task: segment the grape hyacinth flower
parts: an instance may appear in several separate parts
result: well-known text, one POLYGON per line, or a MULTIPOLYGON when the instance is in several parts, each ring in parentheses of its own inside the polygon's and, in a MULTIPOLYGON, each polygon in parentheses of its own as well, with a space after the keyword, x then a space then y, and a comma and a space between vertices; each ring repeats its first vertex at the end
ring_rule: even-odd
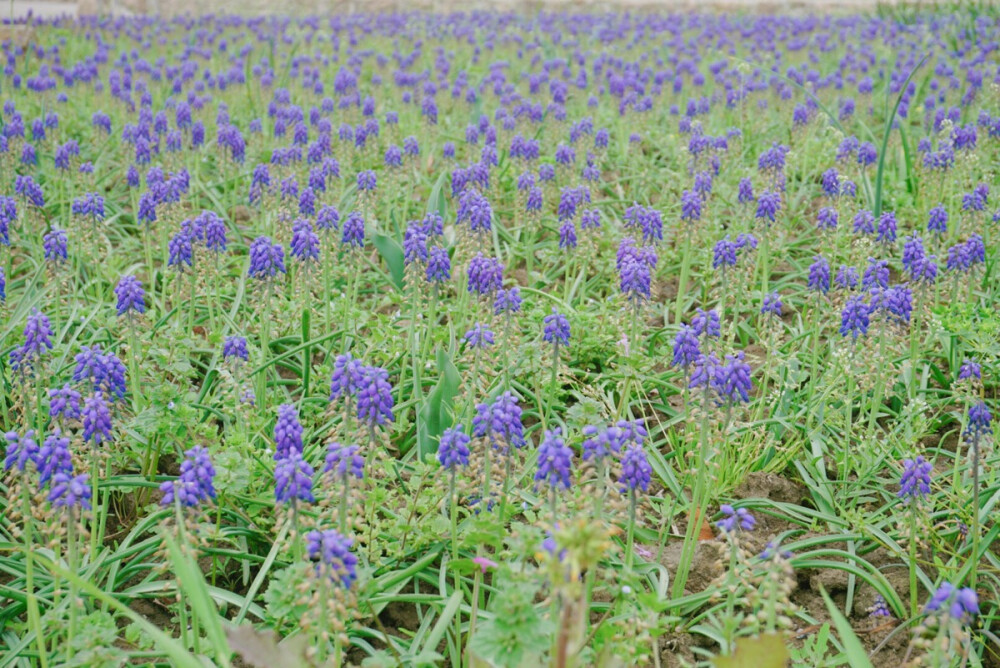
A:
POLYGON ((752 514, 744 508, 734 509, 731 505, 725 504, 719 507, 724 517, 714 524, 724 533, 731 534, 738 529, 745 531, 752 531, 756 524, 756 521, 752 514))
POLYGON ((857 269, 847 265, 841 265, 836 275, 835 282, 840 289, 851 290, 858 286, 859 280, 857 269))
POLYGON ((144 314, 146 309, 145 302, 145 292, 139 279, 132 275, 122 276, 114 290, 117 300, 116 309, 119 317, 127 315, 130 316, 134 313, 144 314))
POLYGON ((869 314, 869 308, 860 295, 856 295, 848 298, 841 315, 841 325, 839 331, 842 337, 852 336, 852 340, 856 341, 859 335, 867 335, 870 321, 869 314))
POLYGON ((275 497, 278 504, 290 504, 294 507, 298 501, 314 502, 315 498, 312 491, 312 483, 313 469, 303 458, 300 452, 292 451, 288 456, 279 460, 276 465, 274 473, 275 481, 275 497))
POLYGON ((316 564, 317 574, 327 578, 348 590, 357 578, 357 557, 350 551, 353 541, 335 530, 329 529, 324 531, 312 530, 306 534, 306 550, 308 558, 316 564))
POLYGON ((430 283, 434 284, 435 288, 442 283, 448 281, 451 277, 451 262, 447 250, 440 246, 434 246, 428 251, 427 265, 425 271, 426 280, 430 283))
POLYGON ((49 416, 54 419, 61 418, 64 420, 76 420, 80 418, 82 414, 81 409, 81 403, 82 399, 81 395, 68 384, 60 388, 55 388, 47 390, 50 401, 49 416))
POLYGON ((492 295, 502 287, 503 281, 503 266, 499 260, 485 256, 480 252, 470 260, 467 272, 468 283, 467 288, 468 292, 483 296, 492 295))
POLYGON ((958 374, 958 380, 961 381, 981 380, 982 376, 981 365, 973 360, 966 358, 961 365, 958 374))
POLYGON ((250 263, 248 272, 249 276, 263 281, 273 278, 280 273, 286 273, 284 258, 284 250, 281 245, 272 243, 271 238, 266 236, 259 236, 251 244, 249 248, 250 263))
POLYGON ((554 345, 558 351, 559 345, 568 345, 570 338, 570 327, 568 319, 553 307, 552 313, 544 318, 544 323, 543 340, 554 345))
POLYGON ((783 305, 778 292, 774 291, 764 296, 764 297, 760 311, 762 315, 772 315, 777 318, 781 318, 783 305))
POLYGON ((494 332, 478 322, 474 327, 466 332, 463 339, 472 349, 482 349, 494 345, 495 341, 494 332))
POLYGON ((652 468, 641 445, 634 444, 622 450, 621 459, 621 473, 618 481, 622 484, 622 490, 634 495, 636 490, 647 491, 651 480, 652 468))
POLYGON ((810 265, 807 286, 810 290, 824 294, 829 291, 831 282, 830 273, 830 267, 829 262, 823 257, 818 255, 814 257, 814 262, 810 265))
POLYGON ((518 400, 511 392, 507 391, 489 403, 481 403, 476 406, 477 413, 473 419, 473 436, 478 438, 489 437, 492 447, 500 447, 496 439, 501 439, 507 446, 522 447, 525 443, 521 418, 522 411, 518 404, 518 400))
POLYGON ((11 351, 9 357, 11 367, 16 371, 21 370, 39 360, 46 351, 54 348, 51 339, 53 333, 49 319, 40 311, 36 307, 27 318, 25 327, 23 331, 24 340, 22 345, 11 351))
POLYGON ((975 591, 970 588, 957 589, 950 582, 944 582, 932 595, 924 609, 925 613, 932 613, 946 614, 958 621, 967 623, 971 618, 979 614, 978 597, 975 591))
POLYGON ((687 370, 701 357, 701 354, 698 335, 692 327, 686 325, 682 325, 674 340, 672 365, 687 370))
POLYGON ((69 450, 70 438, 62 436, 61 430, 56 426, 38 451, 35 457, 35 462, 39 475, 39 487, 44 487, 56 474, 61 472, 72 473, 73 468, 71 455, 69 450))
POLYGON ((931 462, 925 460, 921 455, 914 459, 905 459, 903 463, 903 472, 900 479, 900 489, 897 496, 907 502, 918 500, 930 493, 931 473, 933 467, 931 462))
POLYGON ((755 217, 766 221, 770 223, 775 221, 777 216, 781 209, 781 194, 775 191, 765 190, 758 198, 758 205, 755 217))
POLYGON ((947 211, 943 205, 939 205, 930 209, 928 216, 927 230, 941 237, 947 233, 948 215, 947 211))
POLYGON ((538 452, 538 468, 534 477, 536 484, 543 482, 547 483, 554 493, 560 485, 564 489, 570 488, 570 474, 572 463, 572 451, 565 443, 561 436, 561 429, 557 427, 546 431, 538 452))
POLYGON ((719 315, 717 311, 713 309, 706 311, 700 308, 698 308, 691 324, 695 334, 699 337, 719 337, 721 334, 721 325, 719 315))
POLYGON ((992 422, 992 416, 985 402, 979 401, 970 408, 968 412, 968 424, 966 432, 972 439, 976 441, 986 435, 992 433, 991 420, 992 422))
POLYGON ((43 236, 43 250, 45 259, 50 261, 56 264, 60 264, 66 261, 68 257, 68 240, 65 231, 54 228, 43 236))
POLYGON ((364 478, 364 459, 360 452, 360 448, 356 445, 347 445, 334 441, 329 443, 323 469, 324 473, 333 473, 335 478, 343 482, 350 476, 360 480, 364 478))
POLYGON ((223 346, 223 358, 226 360, 234 359, 237 361, 249 361, 249 353, 246 338, 238 335, 229 335, 224 339, 223 346))
POLYGON ((71 509, 80 508, 86 510, 91 510, 92 491, 88 474, 73 476, 71 471, 61 471, 52 476, 48 500, 54 508, 66 508, 71 509))
POLYGON ((349 399, 357 394, 360 385, 362 381, 365 368, 361 361, 353 358, 350 354, 346 353, 337 356, 334 362, 334 369, 331 376, 330 395, 330 402, 340 398, 349 399))
POLYGON ((215 498, 214 480, 215 472, 207 449, 201 446, 196 446, 185 452, 185 459, 181 466, 179 479, 175 481, 167 481, 161 484, 160 489, 163 494, 161 501, 161 506, 169 506, 178 503, 184 507, 194 507, 207 500, 215 498))
POLYGON ((440 439, 438 451, 438 460, 442 467, 453 472, 458 467, 468 467, 470 452, 468 446, 472 439, 459 427, 446 428, 440 439))
POLYGON ((298 412, 293 404, 283 404, 278 407, 278 417, 273 432, 275 444, 274 460, 286 459, 291 453, 301 453, 303 449, 303 442, 302 438, 303 430, 298 418, 298 412))
POLYGON ((82 412, 83 438, 85 442, 91 442, 95 447, 112 438, 112 422, 110 412, 102 394, 98 392, 86 398, 82 412))
POLYGON ((372 366, 364 367, 358 380, 357 395, 357 416, 360 421, 368 424, 372 438, 374 427, 394 421, 392 389, 388 381, 388 372, 381 368, 372 366))
POLYGON ((751 368, 744 360, 744 353, 740 351, 733 355, 726 355, 725 364, 715 366, 712 386, 725 404, 730 405, 739 401, 746 403, 750 400, 749 393, 752 389, 751 368))
POLYGON ((7 442, 4 463, 4 470, 8 471, 13 468, 22 474, 26 473, 28 463, 36 463, 39 448, 35 440, 35 430, 29 430, 22 436, 13 431, 5 433, 5 438, 7 442))

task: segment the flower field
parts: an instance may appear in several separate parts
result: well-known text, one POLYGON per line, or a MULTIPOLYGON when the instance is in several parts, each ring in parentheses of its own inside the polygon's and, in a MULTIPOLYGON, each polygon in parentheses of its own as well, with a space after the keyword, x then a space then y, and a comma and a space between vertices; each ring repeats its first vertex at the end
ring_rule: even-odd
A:
POLYGON ((354 14, 313 17, 86 17, 4 25, 0 134, 0 668, 76 666, 716 666, 1000 666, 1000 458, 993 437, 1000 364, 1000 181, 1000 10, 973 6, 936 13, 910 8, 834 17, 617 13, 354 14))

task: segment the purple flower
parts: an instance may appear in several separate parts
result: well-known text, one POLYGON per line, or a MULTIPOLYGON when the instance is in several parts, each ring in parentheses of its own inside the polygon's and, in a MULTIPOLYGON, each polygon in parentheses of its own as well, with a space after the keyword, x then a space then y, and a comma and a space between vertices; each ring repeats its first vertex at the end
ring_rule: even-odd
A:
POLYGON ((161 502, 161 506, 170 506, 176 502, 185 507, 194 507, 205 501, 215 498, 214 480, 215 472, 207 449, 201 446, 196 446, 185 452, 185 459, 181 465, 179 478, 174 481, 166 481, 160 485, 160 490, 164 493, 161 502))
POLYGON ((51 435, 49 435, 35 457, 36 466, 39 473, 39 485, 43 487, 57 474, 61 472, 72 474, 73 469, 72 460, 69 448, 70 441, 69 437, 63 437, 60 429, 56 427, 51 435))
POLYGON ((771 315, 780 318, 782 314, 782 309, 783 305, 778 292, 774 291, 764 297, 760 311, 764 315, 771 315))
POLYGON ((846 303, 841 315, 841 319, 840 334, 844 337, 851 335, 853 340, 857 340, 858 336, 867 334, 870 320, 869 317, 869 308, 860 295, 856 295, 849 298, 846 303))
POLYGON ((701 357, 698 335, 693 328, 686 325, 682 325, 680 330, 676 335, 673 347, 673 357, 672 364, 687 369, 701 357))
POLYGON ((365 240, 365 221, 360 212, 356 211, 352 211, 343 222, 341 243, 351 248, 364 248, 365 240))
POLYGON ((334 363, 334 369, 331 376, 330 395, 329 399, 331 402, 339 398, 345 398, 356 395, 363 376, 364 366, 359 360, 354 359, 350 354, 346 353, 337 356, 334 363))
POLYGON ((974 361, 969 359, 965 359, 959 368, 958 380, 970 380, 974 378, 981 380, 982 376, 981 365, 974 361))
POLYGON ((55 228, 43 236, 43 249, 45 259, 52 261, 58 264, 67 260, 68 255, 67 242, 67 236, 65 231, 55 228))
POLYGON ((226 360, 235 358, 237 360, 248 361, 249 355, 246 338, 238 335, 230 335, 225 338, 223 346, 223 356, 226 360))
POLYGON ((853 222, 853 231, 858 234, 869 235, 875 233, 875 221, 874 216, 869 210, 860 210, 855 216, 853 222))
POLYGON ((451 275, 451 267, 450 258, 446 249, 439 246, 435 246, 429 250, 425 275, 427 281, 433 283, 442 283, 450 279, 451 275))
POLYGON ((297 219, 293 227, 293 233, 290 245, 290 254, 297 259, 305 263, 312 261, 318 260, 320 255, 320 244, 319 237, 315 234, 311 222, 305 219, 297 219))
POLYGON ((737 255, 738 248, 735 242, 731 242, 729 234, 726 237, 716 243, 713 250, 713 268, 732 266, 736 265, 738 260, 737 255))
POLYGON ((102 394, 98 392, 86 399, 84 405, 82 413, 83 431, 83 438, 85 442, 93 442, 95 447, 112 438, 112 424, 110 412, 102 394))
POLYGON ((752 389, 751 368, 744 360, 744 354, 741 350, 734 355, 726 355, 726 363, 715 367, 712 385, 720 397, 725 403, 734 403, 738 400, 744 402, 749 402, 749 393, 752 389))
POLYGON ((71 388, 68 383, 61 388, 48 389, 48 394, 50 401, 49 416, 54 419, 60 417, 66 420, 75 420, 81 418, 81 397, 80 393, 71 388))
POLYGON ((193 256, 192 237, 186 230, 182 229, 169 241, 168 246, 169 255, 168 260, 168 266, 172 266, 177 267, 178 271, 183 272, 185 265, 189 267, 193 265, 193 256))
POLYGON ((938 205, 929 210, 927 227, 928 231, 936 234, 942 236, 947 232, 948 214, 944 206, 938 205))
POLYGON ((53 332, 48 318, 36 308, 31 312, 27 318, 25 327, 23 331, 24 343, 10 352, 10 365, 15 370, 21 370, 25 365, 29 366, 40 358, 47 350, 51 350, 53 346, 51 339, 53 332))
POLYGON ((265 280, 275 277, 279 273, 286 273, 284 261, 284 248, 279 244, 273 244, 269 236, 258 236, 251 244, 249 250, 250 264, 248 273, 250 277, 265 280))
POLYGON ((836 198, 841 194, 840 177, 837 168, 830 168, 823 173, 822 178, 822 188, 825 195, 831 199, 836 198))
POLYGON ((467 270, 468 284, 467 288, 470 293, 476 293, 482 296, 493 294, 502 287, 503 279, 503 266, 497 259, 486 257, 481 252, 471 259, 467 270))
POLYGON ((652 468, 641 445, 635 443, 623 450, 621 457, 621 474, 618 481, 622 484, 622 490, 634 493, 637 489, 646 492, 651 480, 652 468))
POLYGON ((694 190, 683 190, 681 198, 681 219, 689 222, 700 221, 702 210, 702 200, 700 194, 694 190))
POLYGON ((756 218, 765 220, 773 223, 781 209, 781 194, 775 191, 766 190, 760 194, 758 201, 758 205, 756 213, 756 218))
POLYGON ((756 520, 750 512, 743 508, 734 509, 731 505, 723 505, 719 507, 724 517, 714 524, 725 533, 732 533, 738 528, 748 532, 756 526, 756 520))
POLYGON ((88 474, 82 474, 74 477, 71 472, 61 471, 53 475, 48 499, 53 507, 73 508, 78 507, 88 510, 92 507, 90 502, 92 493, 88 474))
POLYGON ((897 224, 894 212, 883 212, 879 218, 876 241, 882 243, 890 244, 895 243, 897 234, 897 224))
POLYGON ((366 170, 358 173, 357 178, 357 189, 361 192, 374 192, 377 186, 377 178, 375 172, 371 170, 366 170))
POLYGON ((447 429, 443 432, 439 442, 438 455, 439 462, 443 468, 454 471, 458 467, 468 467, 470 454, 468 445, 472 439, 459 426, 447 429))
POLYGON ((557 427, 552 430, 547 430, 538 451, 538 468, 534 477, 536 483, 545 482, 553 489, 562 486, 564 490, 570 488, 570 478, 572 462, 572 451, 565 443, 561 436, 561 429, 557 427))
POLYGON ((885 307, 891 320, 894 320, 900 324, 904 324, 909 323, 912 311, 912 295, 910 290, 904 286, 895 286, 884 291, 885 307))
POLYGON ((518 399, 509 391, 497 397, 492 403, 481 403, 476 406, 477 412, 473 419, 473 435, 478 438, 489 437, 492 444, 496 447, 498 438, 508 445, 520 448, 525 444, 521 419, 522 411, 518 404, 518 399))
POLYGON ((835 280, 838 287, 842 289, 853 289, 858 286, 859 279, 857 269, 847 265, 841 265, 837 273, 835 280))
POLYGON ((648 264, 630 257, 619 265, 620 283, 620 289, 630 302, 639 303, 649 299, 651 295, 651 272, 648 264))
POLYGON ((363 367, 357 386, 357 416, 360 421, 367 423, 370 427, 381 426, 388 422, 394 422, 393 408, 394 404, 392 393, 392 388, 388 381, 388 372, 382 368, 371 366, 363 367))
POLYGON ((861 290, 869 290, 874 287, 881 288, 887 288, 889 284, 889 274, 888 261, 884 260, 879 260, 870 257, 868 266, 865 270, 862 279, 861 290))
POLYGON ((80 353, 75 356, 76 366, 73 375, 73 381, 78 382, 90 381, 95 392, 107 391, 118 398, 122 398, 126 392, 126 372, 124 364, 111 352, 104 354, 98 344, 92 347, 83 346, 80 353))
POLYGON ((299 422, 297 411, 293 404, 283 404, 278 407, 278 416, 273 432, 276 449, 275 448, 274 460, 284 459, 292 453, 301 453, 303 448, 302 434, 304 429, 299 422))
POLYGON ((877 159, 877 150, 873 143, 869 142, 862 142, 857 149, 857 162, 863 168, 874 164, 877 159))
POLYGON ((509 316, 514 313, 520 312, 522 303, 522 300, 519 287, 513 287, 509 289, 502 289, 498 290, 494 299, 494 315, 506 314, 509 316))
POLYGON ((968 425, 965 433, 970 436, 975 440, 986 434, 992 433, 991 420, 992 422, 992 416, 985 402, 980 401, 969 408, 968 416, 968 425))
POLYGON ((474 327, 466 332, 463 339, 471 348, 487 348, 495 344, 494 332, 478 322, 474 327))
POLYGON ((316 224, 319 229, 326 231, 339 229, 340 217, 339 211, 334 206, 322 206, 316 217, 316 224))
POLYGON ((357 557, 349 550, 352 546, 352 539, 343 536, 335 530, 330 529, 321 531, 313 530, 306 534, 307 557, 317 564, 317 572, 322 575, 326 575, 332 581, 348 589, 357 578, 356 566, 358 562, 357 557))
POLYGON ((134 312, 141 314, 145 313, 146 308, 144 299, 145 295, 142 284, 135 276, 129 275, 122 276, 114 290, 117 300, 116 306, 118 317, 134 312))
POLYGON ((746 204, 755 201, 755 198, 751 179, 748 177, 743 177, 738 184, 738 194, 737 199, 740 204, 746 204))
POLYGON ((275 483, 275 497, 278 504, 294 504, 298 501, 314 502, 315 498, 312 492, 312 484, 313 468, 303 458, 301 452, 293 451, 286 457, 279 460, 276 465, 274 473, 275 483))
POLYGON ((12 468, 16 468, 18 472, 25 474, 28 463, 35 463, 39 449, 35 439, 35 430, 29 430, 21 437, 15 431, 8 432, 5 436, 7 443, 3 470, 8 471, 12 468))
POLYGON ((830 267, 828 261, 820 255, 814 256, 814 261, 810 266, 807 286, 811 290, 825 294, 829 291, 831 279, 830 274, 830 267))
POLYGON ((717 311, 713 309, 708 311, 698 308, 695 316, 692 320, 692 327, 695 333, 699 337, 719 337, 721 333, 720 317, 717 311))
POLYGON ((831 230, 837 228, 839 221, 839 215, 837 209, 830 207, 824 207, 819 210, 817 218, 817 227, 821 230, 831 230))
POLYGON ((346 482, 349 475, 359 480, 364 479, 364 459, 360 452, 360 448, 356 445, 345 445, 335 441, 329 442, 323 470, 324 473, 333 472, 335 477, 346 482))
POLYGON ((555 345, 568 345, 570 337, 570 327, 568 319, 563 315, 559 313, 554 306, 551 314, 544 317, 543 341, 554 344, 555 345))
POLYGON ((930 493, 931 473, 933 467, 931 462, 925 460, 921 455, 914 459, 905 459, 903 463, 904 468, 900 480, 900 489, 897 496, 907 501, 921 498, 930 493))
POLYGON ((566 220, 560 225, 559 232, 560 237, 559 246, 562 249, 574 249, 577 245, 577 234, 575 224, 573 220, 566 220))

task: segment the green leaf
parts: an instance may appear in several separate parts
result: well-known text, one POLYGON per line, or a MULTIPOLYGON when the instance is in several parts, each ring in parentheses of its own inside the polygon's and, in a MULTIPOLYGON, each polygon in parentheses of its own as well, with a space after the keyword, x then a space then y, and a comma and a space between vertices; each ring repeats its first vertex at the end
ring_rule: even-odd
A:
POLYGON ((374 237, 374 244, 387 265, 393 282, 398 289, 402 289, 403 283, 405 265, 404 260, 404 252, 400 244, 393 239, 383 234, 376 234, 374 237))
POLYGON ((418 455, 421 460, 427 455, 436 452, 438 440, 445 429, 451 426, 454 398, 457 394, 461 383, 461 377, 449 354, 439 349, 436 354, 438 367, 441 376, 417 415, 417 433, 418 455))
POLYGON ((830 598, 826 591, 821 586, 820 591, 832 620, 836 627, 847 656, 849 665, 853 668, 874 668, 862 644, 850 624, 830 598))

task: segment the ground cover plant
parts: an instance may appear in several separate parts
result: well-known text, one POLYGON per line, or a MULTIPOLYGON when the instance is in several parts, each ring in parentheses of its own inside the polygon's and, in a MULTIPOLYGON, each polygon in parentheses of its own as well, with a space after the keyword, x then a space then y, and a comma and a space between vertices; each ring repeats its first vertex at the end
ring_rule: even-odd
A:
POLYGON ((994 7, 934 13, 912 10, 857 16, 590 14, 364 14, 313 17, 87 18, 7 25, 0 96, 0 416, 5 436, 0 494, 0 666, 234 665, 675 666, 997 665, 999 459, 993 436, 1000 329, 997 274, 1000 20, 994 7))

